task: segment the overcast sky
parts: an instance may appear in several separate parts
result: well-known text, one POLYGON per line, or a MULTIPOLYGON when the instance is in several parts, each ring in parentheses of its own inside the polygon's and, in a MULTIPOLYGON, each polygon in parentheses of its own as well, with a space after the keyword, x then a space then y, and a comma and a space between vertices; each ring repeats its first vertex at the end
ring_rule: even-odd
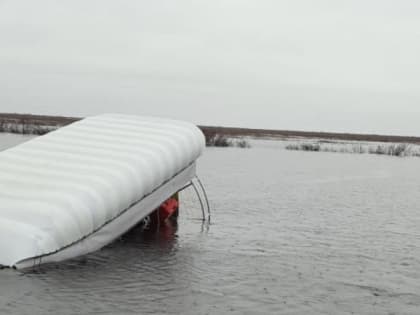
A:
POLYGON ((106 112, 117 112, 174 117, 202 124, 267 128, 420 135, 420 1, 416 0, 210 0, 155 0, 151 1, 133 0, 36 0, 0 0, 0 112, 16 112, 83 116, 106 112))

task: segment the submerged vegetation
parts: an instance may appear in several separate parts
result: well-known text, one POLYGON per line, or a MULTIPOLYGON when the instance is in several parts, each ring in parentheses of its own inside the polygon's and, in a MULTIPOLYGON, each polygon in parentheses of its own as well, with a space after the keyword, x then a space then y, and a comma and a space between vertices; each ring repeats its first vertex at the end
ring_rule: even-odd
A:
POLYGON ((384 143, 380 144, 366 143, 348 143, 330 142, 326 143, 320 142, 314 142, 312 143, 307 142, 286 144, 285 149, 290 150, 301 151, 324 152, 354 153, 359 154, 372 154, 394 156, 398 157, 413 156, 420 156, 420 147, 415 145, 409 145, 405 143, 384 143))

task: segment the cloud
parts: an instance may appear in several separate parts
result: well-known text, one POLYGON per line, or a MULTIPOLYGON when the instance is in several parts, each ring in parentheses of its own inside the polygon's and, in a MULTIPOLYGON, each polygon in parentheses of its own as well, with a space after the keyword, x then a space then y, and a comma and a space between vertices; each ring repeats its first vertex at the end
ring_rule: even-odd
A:
POLYGON ((419 134, 420 129, 411 117, 419 117, 418 103, 420 96, 418 91, 420 67, 419 13, 420 5, 417 1, 324 1, 299 0, 291 2, 245 0, 237 1, 108 1, 6 1, 0 2, 0 35, 2 46, 0 54, 1 111, 7 111, 83 115, 114 111, 169 116, 208 124, 276 128, 419 134))

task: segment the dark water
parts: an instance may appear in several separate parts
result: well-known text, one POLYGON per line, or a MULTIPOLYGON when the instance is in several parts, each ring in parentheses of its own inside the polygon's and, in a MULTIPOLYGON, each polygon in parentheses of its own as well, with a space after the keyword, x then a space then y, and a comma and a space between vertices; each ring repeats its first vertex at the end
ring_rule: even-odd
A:
MULTIPOLYGON (((0 314, 162 314, 387 314, 420 314, 420 159, 329 153, 289 152, 272 143, 260 142, 251 149, 208 149, 199 163, 199 174, 205 183, 212 202, 213 217, 210 225, 201 223, 198 204, 190 190, 181 195, 183 204, 178 226, 169 226, 156 233, 141 233, 134 231, 107 248, 83 258, 25 273, 9 270, 0 271, 0 314)), ((21 139, 0 138, 4 147, 21 139)))

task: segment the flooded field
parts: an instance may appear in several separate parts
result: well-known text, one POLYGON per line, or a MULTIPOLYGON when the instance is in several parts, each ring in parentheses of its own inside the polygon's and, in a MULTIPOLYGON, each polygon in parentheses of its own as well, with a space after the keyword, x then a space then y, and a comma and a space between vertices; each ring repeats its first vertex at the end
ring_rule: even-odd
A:
MULTIPOLYGON (((209 148, 199 162, 199 174, 206 185, 213 209, 212 224, 202 224, 198 202, 191 190, 181 193, 182 207, 178 225, 164 227, 157 233, 132 232, 103 250, 79 259, 25 273, 9 270, 0 270, 0 314, 11 314, 227 314, 419 314, 420 305, 420 159, 412 157, 401 158, 363 154, 289 151, 272 141, 252 141, 252 149, 224 148, 209 148)), ((0 134, 0 150, 29 138, 20 136, 0 134)))

